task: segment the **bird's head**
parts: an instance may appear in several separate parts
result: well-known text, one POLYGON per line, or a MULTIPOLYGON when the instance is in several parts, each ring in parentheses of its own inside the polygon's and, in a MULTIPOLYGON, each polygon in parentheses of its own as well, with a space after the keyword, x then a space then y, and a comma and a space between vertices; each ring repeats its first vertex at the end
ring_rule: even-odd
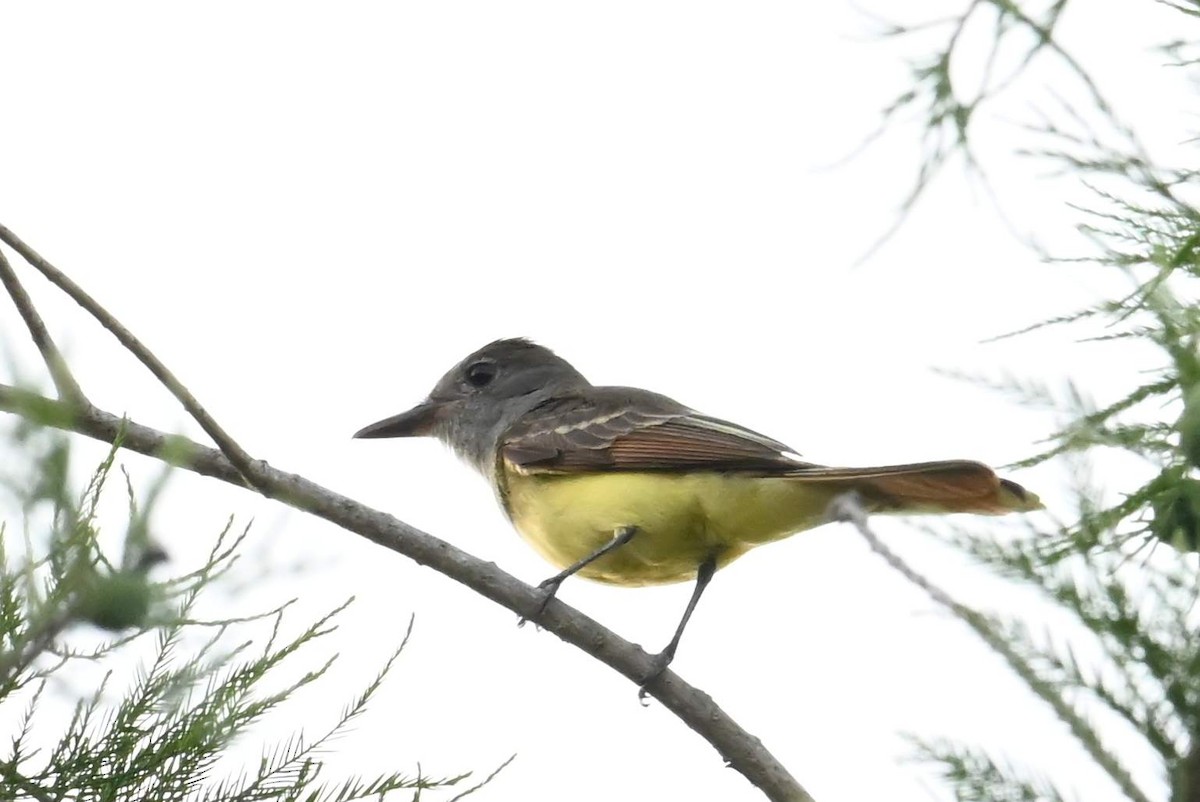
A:
POLYGON ((566 361, 548 349, 525 339, 502 339, 488 344, 463 359, 441 378, 425 400, 409 410, 369 425, 355 433, 354 438, 382 438, 432 436, 444 442, 486 474, 490 473, 496 444, 502 432, 523 413, 556 394, 588 386, 587 380, 566 361))

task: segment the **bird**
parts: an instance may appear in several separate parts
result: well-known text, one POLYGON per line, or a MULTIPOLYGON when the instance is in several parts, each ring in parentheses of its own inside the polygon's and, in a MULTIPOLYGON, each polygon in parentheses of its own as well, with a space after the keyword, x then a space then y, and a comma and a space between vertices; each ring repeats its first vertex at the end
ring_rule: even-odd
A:
POLYGON ((542 598, 534 618, 541 615, 565 579, 575 575, 606 584, 633 587, 693 581, 692 595, 668 645, 655 656, 641 692, 663 673, 674 657, 684 630, 714 573, 754 548, 827 523, 832 502, 852 493, 865 512, 927 514, 970 513, 993 515, 1042 509, 1038 496, 977 461, 957 460, 865 467, 834 467, 807 462, 786 444, 729 421, 704 415, 664 395, 638 388, 593 385, 571 364, 546 347, 523 338, 494 340, 455 364, 417 406, 359 429, 354 438, 435 437, 486 478, 515 530, 559 572, 538 585, 542 598))

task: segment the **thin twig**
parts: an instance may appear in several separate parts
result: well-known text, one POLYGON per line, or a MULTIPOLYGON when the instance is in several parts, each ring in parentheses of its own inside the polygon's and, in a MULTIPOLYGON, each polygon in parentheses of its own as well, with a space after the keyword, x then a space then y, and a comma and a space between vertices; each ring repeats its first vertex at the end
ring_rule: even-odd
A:
MULTIPOLYGON (((656 667, 653 658, 636 645, 627 641, 555 598, 538 614, 544 596, 504 571, 406 523, 318 485, 298 475, 287 473, 263 463, 257 469, 266 494, 295 508, 309 512, 443 574, 518 615, 533 619, 543 628, 614 669, 637 685, 656 667)), ((64 416, 64 403, 0 383, 0 409, 113 444, 119 436, 122 447, 244 488, 243 476, 220 451, 133 422, 94 407, 74 416, 64 416)), ((812 802, 812 798, 757 738, 745 731, 707 695, 668 671, 646 687, 649 693, 716 749, 726 764, 740 772, 772 802, 812 802)))
POLYGON ((265 488, 261 484, 259 465, 209 414, 191 393, 149 349, 102 306, 65 274, 47 261, 6 227, 0 224, 0 240, 12 247, 32 266, 100 322, 127 349, 174 395, 188 413, 212 439, 220 450, 236 468, 245 483, 267 495, 265 488))
POLYGON ((19 311, 47 367, 60 399, 82 407, 90 404, 55 344, 34 305, 4 253, 0 249, 0 279, 19 311))
POLYGON ((486 786, 516 759, 517 755, 513 754, 489 774, 488 776, 478 783, 451 798, 448 802, 458 802, 468 796, 473 794, 486 786))
POLYGON ((54 641, 73 620, 76 612, 72 609, 66 609, 46 618, 35 626, 31 635, 24 644, 7 652, 0 653, 0 679, 6 683, 14 680, 42 654, 50 651, 54 641))
POLYGON ((1112 753, 1105 749, 1096 738, 1092 729, 1056 690, 1041 678, 995 630, 985 616, 961 603, 912 568, 882 542, 870 527, 866 509, 857 493, 844 493, 833 500, 828 514, 830 519, 851 523, 872 549, 904 578, 921 589, 933 600, 950 611, 974 630, 979 637, 1009 665, 1035 694, 1049 705, 1088 753, 1120 787, 1127 797, 1135 802, 1150 802, 1149 797, 1137 786, 1132 777, 1112 753))

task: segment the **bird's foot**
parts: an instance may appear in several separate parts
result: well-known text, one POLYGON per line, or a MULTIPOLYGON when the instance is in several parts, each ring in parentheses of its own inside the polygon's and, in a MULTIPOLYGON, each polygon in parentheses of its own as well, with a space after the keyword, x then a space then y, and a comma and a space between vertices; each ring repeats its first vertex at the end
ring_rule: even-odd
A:
POLYGON ((531 616, 521 616, 518 621, 518 627, 523 627, 528 620, 533 619, 537 619, 541 617, 550 601, 554 598, 565 577, 557 575, 538 584, 537 589, 542 594, 536 610, 531 616))
POLYGON ((659 679, 671 663, 674 657, 674 649, 669 649, 651 657, 652 665, 651 669, 642 680, 639 685, 638 698, 643 706, 648 706, 649 686, 659 679))

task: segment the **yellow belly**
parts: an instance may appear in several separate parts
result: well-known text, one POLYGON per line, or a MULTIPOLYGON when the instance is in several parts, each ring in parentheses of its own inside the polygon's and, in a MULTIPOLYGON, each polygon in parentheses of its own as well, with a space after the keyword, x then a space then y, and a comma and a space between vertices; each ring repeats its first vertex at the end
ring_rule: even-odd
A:
POLYGON ((523 474, 507 470, 503 489, 508 513, 518 531, 549 562, 562 569, 591 554, 612 539, 616 530, 633 525, 638 530, 631 541, 583 568, 578 574, 602 582, 631 586, 677 582, 694 578, 700 564, 715 555, 721 567, 757 546, 821 524, 834 489, 781 478, 765 478, 713 473, 674 475, 655 473, 605 473, 581 475, 523 474))

